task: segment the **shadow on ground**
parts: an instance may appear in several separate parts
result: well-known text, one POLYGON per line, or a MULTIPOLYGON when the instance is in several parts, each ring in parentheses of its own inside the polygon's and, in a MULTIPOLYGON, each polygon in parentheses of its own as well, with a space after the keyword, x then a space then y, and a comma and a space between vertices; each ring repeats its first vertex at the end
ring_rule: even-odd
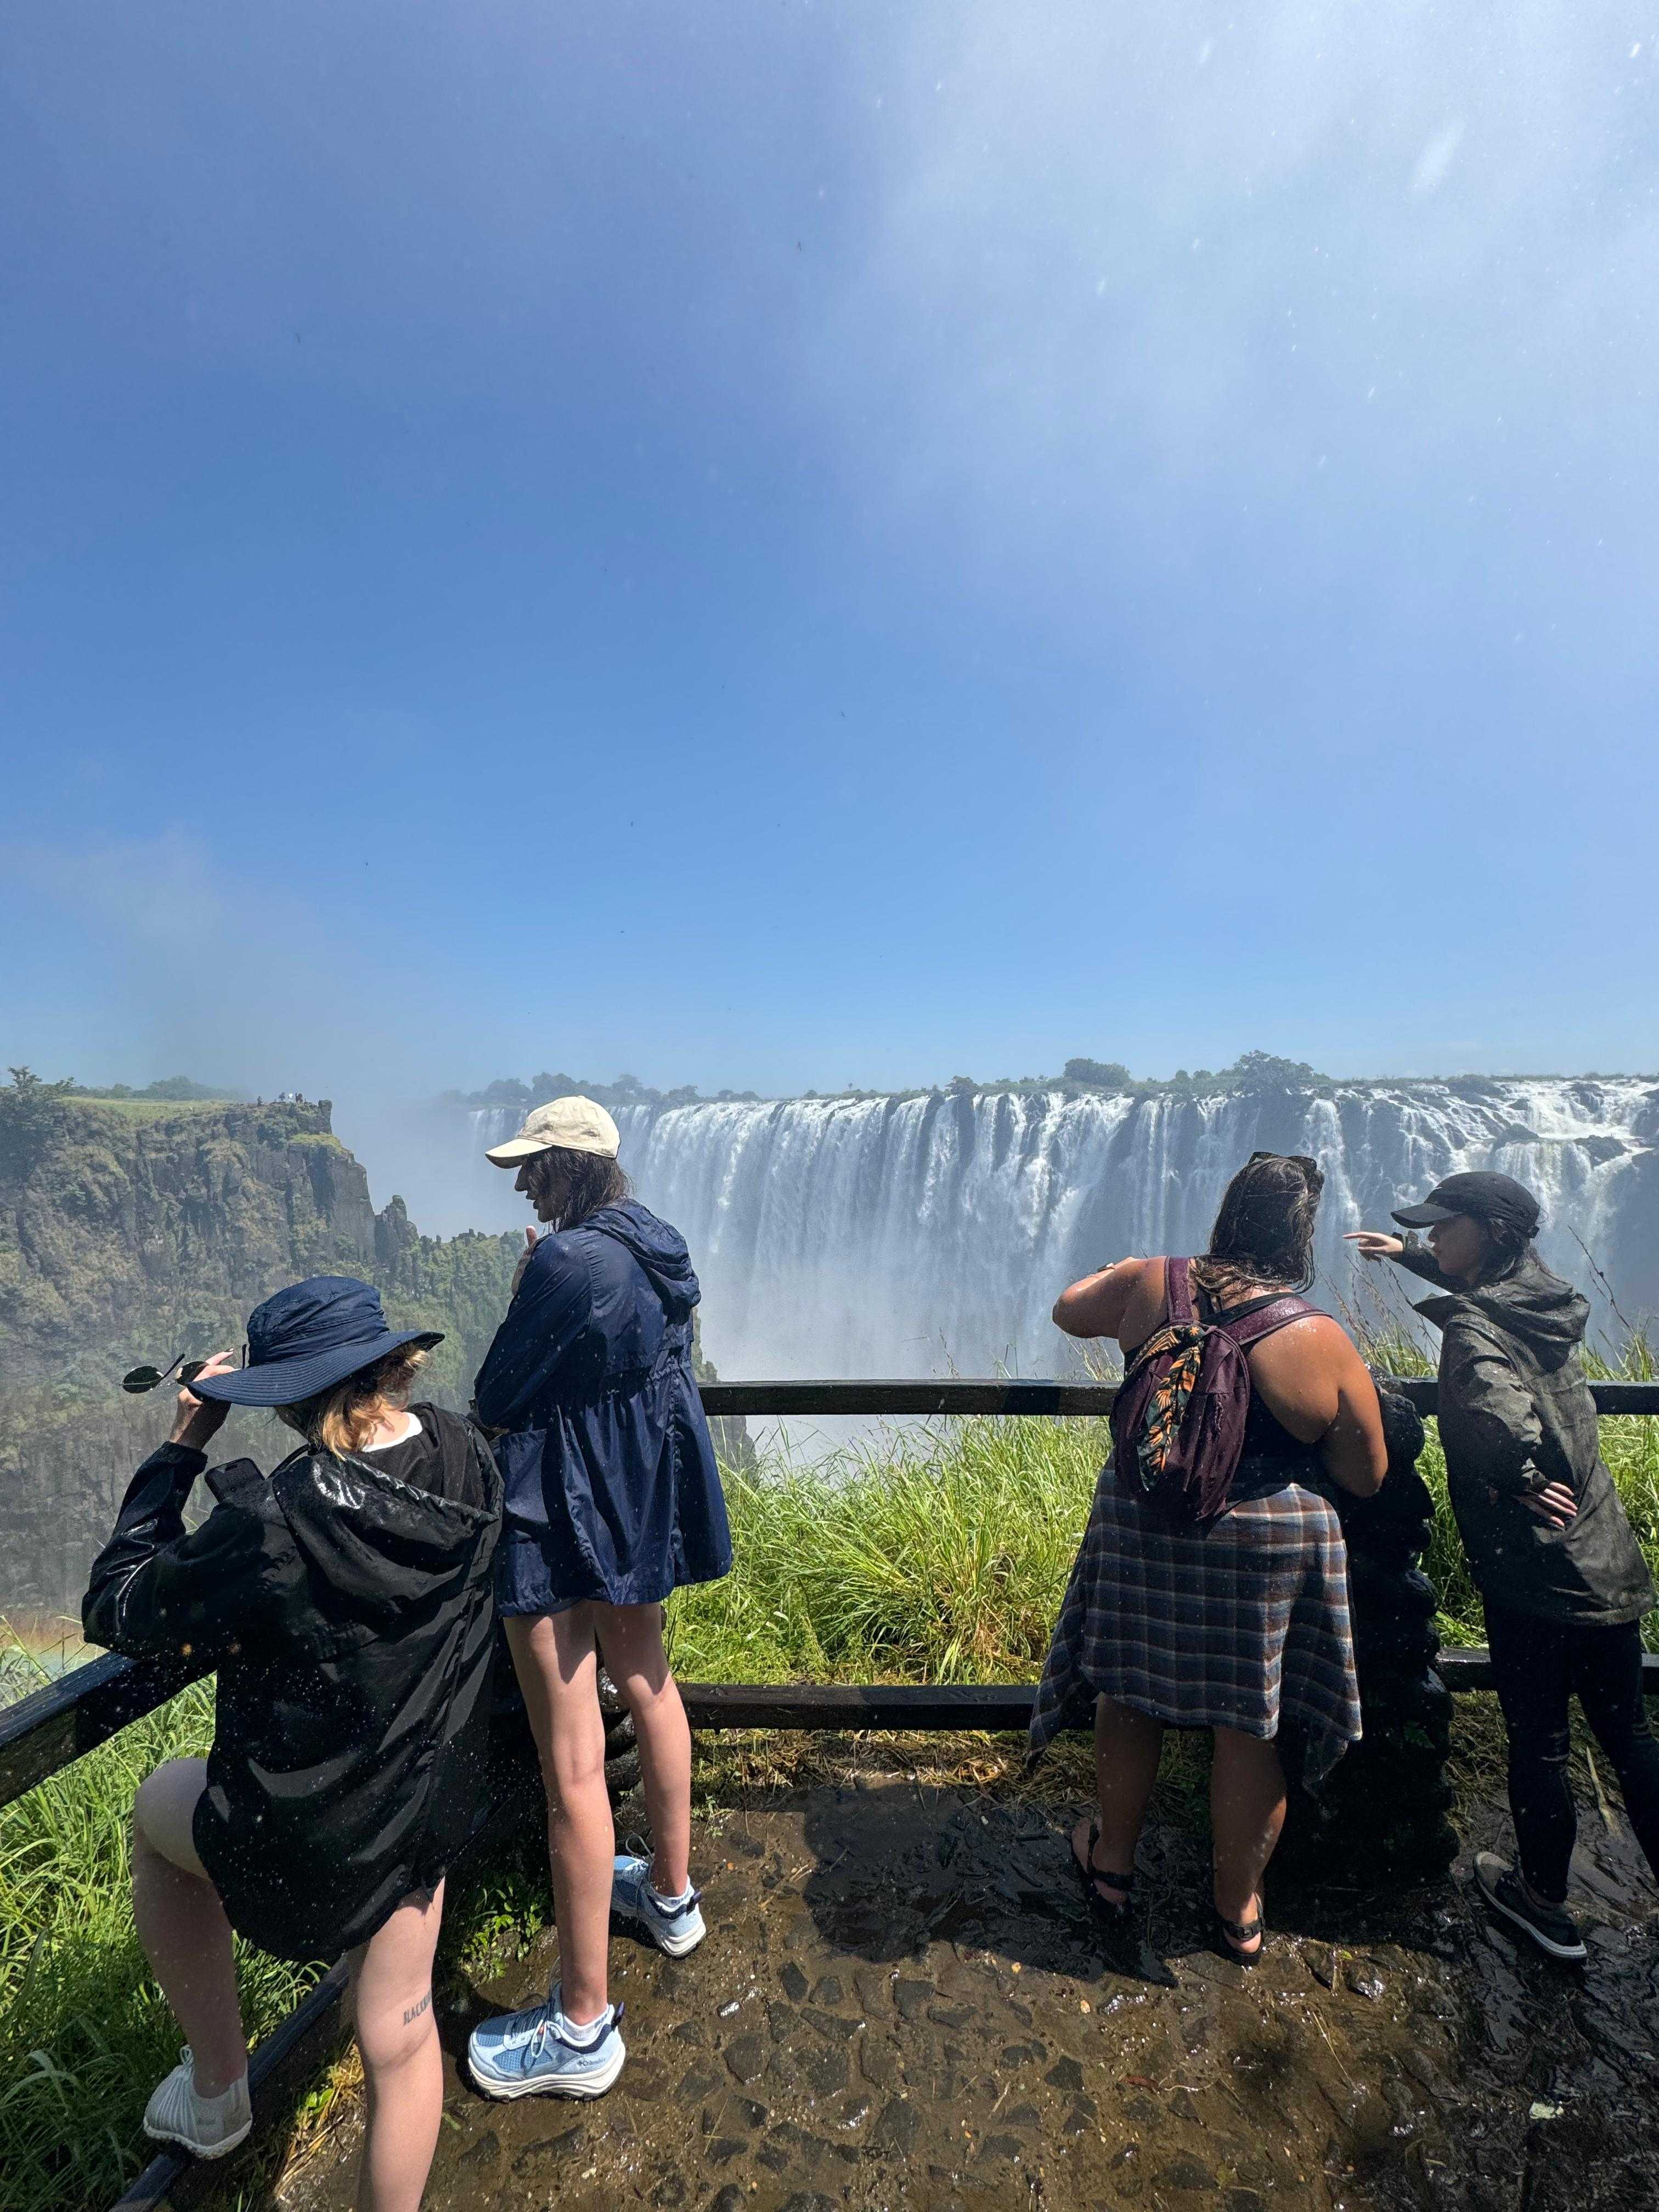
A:
MULTIPOLYGON (((1141 1857, 1154 1937, 1175 1966, 1179 1988, 1158 1991, 1103 1972, 1067 1861, 1061 1810, 892 1772, 756 1791, 699 1820, 696 1846, 712 1939, 678 1965, 620 1937, 613 1946, 613 1993, 627 2003, 628 2069, 600 2104, 486 2103, 455 2068, 476 2019, 534 1997, 553 1970, 552 1936, 487 1982, 461 1981, 445 2012, 447 2102, 429 2207, 695 2208, 695 2212, 833 2212, 832 2208, 1266 2212, 1267 2208, 1459 2208, 1461 2212, 1632 2212, 1658 2203, 1659 1944, 1637 1917, 1644 1899, 1632 1844, 1597 1823, 1575 1871, 1596 1918, 1589 1972, 1575 1977, 1517 1953, 1458 1886, 1374 1902, 1279 1887, 1267 1961, 1249 1974, 1207 1951, 1203 1838, 1167 1822, 1152 1827, 1141 1857)), ((351 2119, 281 2185, 276 2201, 295 2212, 337 2212, 350 2203, 357 2121, 351 2119)), ((1498 1814, 1487 1810, 1471 1844, 1497 1841, 1498 1814)))

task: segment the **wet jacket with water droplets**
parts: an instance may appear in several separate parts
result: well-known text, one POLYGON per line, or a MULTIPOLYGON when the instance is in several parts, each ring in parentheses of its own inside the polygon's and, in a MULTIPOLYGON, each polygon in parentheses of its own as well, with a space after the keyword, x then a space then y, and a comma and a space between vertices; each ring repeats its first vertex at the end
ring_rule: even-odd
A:
POLYGON ((719 1472, 692 1366, 692 1315, 702 1294, 682 1237, 635 1200, 601 1207, 576 1227, 541 1238, 475 1381, 475 1412, 489 1429, 506 1431, 495 1447, 506 1486, 505 1518, 497 1575, 500 1610, 509 1616, 550 1613, 588 1600, 627 1606, 662 1601, 676 1587, 721 1577, 731 1567, 732 1546, 719 1472))
POLYGON ((1485 1599, 1507 1610, 1563 1623, 1613 1626, 1638 1619, 1655 1605, 1653 1584, 1608 1471, 1600 1457, 1597 1415, 1579 1354, 1589 1314, 1588 1301, 1529 1252, 1507 1276, 1470 1288, 1443 1276, 1426 1246, 1408 1236, 1399 1263, 1449 1293, 1421 1302, 1415 1310, 1442 1331, 1437 1414, 1450 1498, 1475 1582, 1485 1599), (1578 1511, 1565 1528, 1552 1527, 1526 1502, 1548 1482, 1571 1489, 1578 1511))
POLYGON ((235 1929, 265 1950, 294 1960, 328 1958, 368 1938, 410 1891, 434 1887, 467 1832, 484 1786, 494 1634, 493 1565, 501 1520, 501 1481, 489 1449, 475 1430, 446 1410, 413 1407, 434 1456, 421 1462, 422 1481, 399 1479, 369 1456, 299 1449, 265 1479, 247 1458, 214 1469, 206 1478, 218 1504, 200 1527, 186 1534, 181 1511, 206 1455, 168 1443, 149 1456, 133 1477, 111 1540, 94 1563, 82 1613, 88 1639, 133 1657, 187 1653, 217 1664, 216 1735, 192 1837, 235 1929))

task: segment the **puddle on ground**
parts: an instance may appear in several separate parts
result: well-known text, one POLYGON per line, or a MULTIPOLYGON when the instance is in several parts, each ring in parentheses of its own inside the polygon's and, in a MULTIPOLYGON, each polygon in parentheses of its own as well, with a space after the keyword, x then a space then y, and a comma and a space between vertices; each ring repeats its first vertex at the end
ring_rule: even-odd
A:
MULTIPOLYGON (((1643 2212, 1659 2203, 1659 1936, 1633 1843, 1586 1820, 1574 1893, 1593 1926, 1589 1970, 1575 1977, 1511 1944, 1458 1882, 1401 1899, 1356 1900, 1278 1888, 1266 1961, 1249 1974, 1207 1951, 1204 1840, 1174 1826, 1151 1827, 1141 1854, 1153 1936, 1179 1978, 1170 1992, 1120 1979, 1101 1970, 1058 1811, 893 1777, 789 1790, 699 1822, 696 1852, 711 1939, 682 1963, 617 1937, 611 1993, 626 2002, 627 2069, 603 2101, 488 2103, 455 2069, 470 2027, 484 2014, 532 2002, 549 1979, 555 1940, 445 2008, 446 2120, 426 2201, 432 2212, 501 2207, 600 2212, 633 2204, 691 2212, 834 2212, 839 2207, 1054 2212, 1266 2212, 1266 2208, 1457 2208, 1463 2212, 1643 2212)), ((342 2212, 351 2202, 358 2123, 353 2120, 283 2185, 277 2201, 293 2212, 342 2212)), ((1498 1813, 1486 1808, 1470 1847, 1502 1842, 1498 1813)))

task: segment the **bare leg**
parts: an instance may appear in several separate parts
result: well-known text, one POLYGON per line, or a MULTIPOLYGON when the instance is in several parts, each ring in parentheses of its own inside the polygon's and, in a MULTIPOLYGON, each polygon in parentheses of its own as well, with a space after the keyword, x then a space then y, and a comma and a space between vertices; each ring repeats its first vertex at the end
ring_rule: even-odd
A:
MULTIPOLYGON (((1223 1918, 1246 1923, 1259 1913, 1261 1879, 1279 1838, 1286 1812, 1286 1784, 1275 1743, 1219 1728, 1215 1730, 1211 1790, 1215 1905, 1223 1918)), ((1238 1948, 1248 1954, 1260 1948, 1261 1936, 1238 1948)))
POLYGON ((366 2077, 367 2128, 356 2200, 356 2212, 418 2212, 441 2121, 443 2084, 442 2055, 432 2012, 431 1970, 442 1914, 442 1883, 429 1897, 419 1891, 406 1898, 368 1943, 354 1953, 351 1967, 356 2030, 366 2077))
POLYGON ((558 1930, 562 2007, 568 2020, 579 2027, 598 2018, 606 2008, 609 1927, 616 1838, 605 1778, 604 1722, 599 1703, 593 1605, 582 1603, 558 1614, 507 1618, 508 1639, 538 1751, 547 1796, 550 1857, 558 1930))
MULTIPOLYGON (((1160 1762, 1164 1723, 1152 1717, 1103 1696, 1097 1699, 1095 1720, 1095 1755, 1101 1832, 1095 1856, 1096 1865, 1125 1875, 1133 1871, 1135 1850, 1160 1762)), ((1085 1820, 1073 1831, 1073 1847, 1080 1864, 1088 1851, 1090 1822, 1085 1820)), ((1106 1903, 1121 1903, 1127 1893, 1122 1888, 1100 1884, 1097 1892, 1106 1903)))
POLYGON ((678 1899, 690 1887, 691 1747, 689 1724, 664 1650, 662 1607, 654 1604, 630 1607, 596 1607, 599 1640, 605 1667, 634 1719, 641 1759, 642 1787, 653 1844, 650 1880, 659 1895, 678 1899))
POLYGON ((247 2070, 247 2049, 240 2016, 230 1927, 222 1905, 195 1850, 191 1831, 194 1808, 207 1783, 204 1760, 179 1759, 156 1768, 137 1793, 133 1811, 132 1870, 134 1917, 140 1943, 191 2050, 196 2088, 204 2098, 219 2095, 247 2070))

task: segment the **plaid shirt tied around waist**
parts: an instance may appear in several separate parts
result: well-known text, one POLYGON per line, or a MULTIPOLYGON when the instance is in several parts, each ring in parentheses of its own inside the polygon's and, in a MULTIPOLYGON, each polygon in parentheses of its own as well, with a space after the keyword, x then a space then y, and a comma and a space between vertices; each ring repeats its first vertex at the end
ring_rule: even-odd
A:
POLYGON ((1233 1504, 1207 1527, 1169 1525, 1120 1483, 1109 1461, 1101 1474, 1035 1700, 1028 1756, 1034 1761, 1059 1729, 1087 1724, 1099 1693, 1176 1726, 1230 1729, 1266 1740, 1277 1737, 1283 1718, 1305 1738, 1304 1778, 1316 1786, 1362 1731, 1351 1625, 1346 1551, 1334 1508, 1316 1490, 1291 1480, 1252 1497, 1249 1462, 1240 1466, 1233 1504))

